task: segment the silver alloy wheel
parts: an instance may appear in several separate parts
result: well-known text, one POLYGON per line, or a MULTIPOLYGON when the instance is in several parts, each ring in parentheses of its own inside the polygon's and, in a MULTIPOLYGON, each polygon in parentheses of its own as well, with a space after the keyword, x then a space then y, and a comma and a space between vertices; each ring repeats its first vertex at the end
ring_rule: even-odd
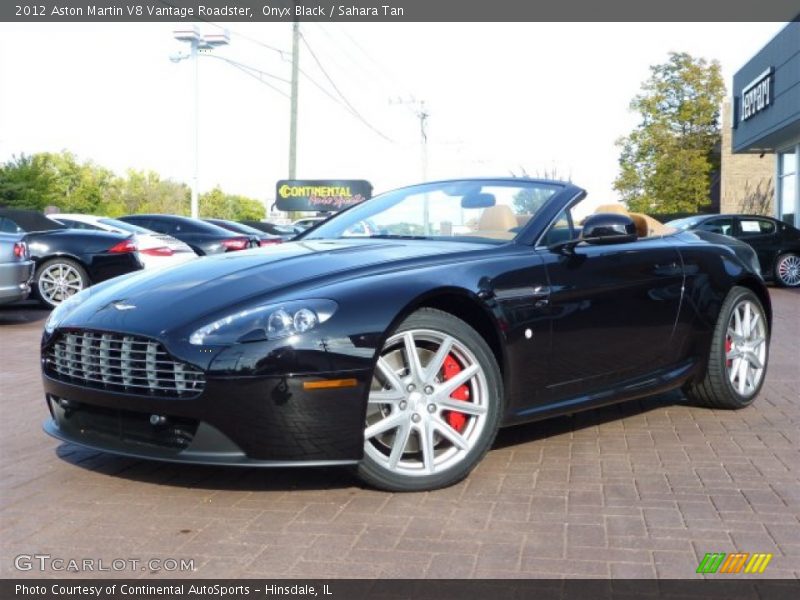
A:
POLYGON ((414 329, 396 334, 388 340, 378 361, 369 396, 365 434, 365 453, 379 465, 395 474, 407 476, 428 476, 445 471, 463 459, 477 443, 485 426, 489 399, 487 377, 475 354, 457 339, 442 332, 426 329, 414 329), (447 379, 443 376, 443 366, 448 356, 456 362, 460 371, 447 379), (460 413, 464 418, 462 426, 455 428, 449 421, 449 413, 460 413), (468 391, 468 400, 454 399, 452 395, 464 385, 468 391))
POLYGON ((776 272, 779 279, 782 284, 788 287, 794 287, 800 285, 800 256, 792 254, 787 254, 780 258, 776 267, 776 272))
POLYGON ((69 297, 82 290, 84 286, 83 280, 79 272, 69 264, 61 263, 54 263, 42 271, 38 281, 39 291, 43 299, 51 305, 58 305, 69 297))
POLYGON ((742 397, 748 397, 756 391, 764 374, 767 347, 766 328, 762 311, 750 300, 743 300, 734 307, 727 328, 725 347, 726 373, 732 388, 742 397))

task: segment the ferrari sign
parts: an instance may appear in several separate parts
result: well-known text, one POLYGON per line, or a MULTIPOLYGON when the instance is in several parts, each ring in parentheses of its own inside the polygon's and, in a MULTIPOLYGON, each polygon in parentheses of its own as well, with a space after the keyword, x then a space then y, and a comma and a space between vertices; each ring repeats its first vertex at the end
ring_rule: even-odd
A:
POLYGON ((294 211, 335 212, 361 202, 371 197, 372 187, 368 181, 362 180, 279 180, 276 186, 276 204, 278 209, 284 211, 294 211))
POLYGON ((769 107, 773 99, 772 91, 773 69, 771 67, 767 69, 749 84, 742 89, 741 96, 741 113, 740 118, 743 122, 748 120, 769 107))

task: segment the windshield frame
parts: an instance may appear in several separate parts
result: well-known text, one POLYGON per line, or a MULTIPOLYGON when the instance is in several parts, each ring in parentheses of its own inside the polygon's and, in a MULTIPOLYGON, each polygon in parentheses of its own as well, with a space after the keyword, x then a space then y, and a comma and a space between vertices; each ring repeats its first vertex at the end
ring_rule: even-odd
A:
MULTIPOLYGON (((493 246, 504 245, 513 243, 530 245, 537 236, 535 232, 542 228, 542 223, 548 221, 553 206, 560 206, 579 192, 584 191, 569 182, 519 177, 467 178, 427 182, 398 188, 384 192, 358 204, 350 206, 299 234, 294 240, 314 241, 329 240, 363 240, 386 239, 419 240, 470 243, 483 243, 493 246), (428 236, 402 235, 348 236, 326 237, 318 235, 320 230, 326 229, 328 225, 334 224, 345 216, 352 217, 351 211, 358 211, 369 204, 402 193, 404 199, 427 188, 438 188, 458 185, 473 185, 482 187, 553 187, 553 192, 533 214, 528 222, 522 226, 514 237, 509 239, 494 239, 486 237, 461 235, 457 236, 428 236)), ((370 215, 366 215, 364 220, 368 219, 370 215)))

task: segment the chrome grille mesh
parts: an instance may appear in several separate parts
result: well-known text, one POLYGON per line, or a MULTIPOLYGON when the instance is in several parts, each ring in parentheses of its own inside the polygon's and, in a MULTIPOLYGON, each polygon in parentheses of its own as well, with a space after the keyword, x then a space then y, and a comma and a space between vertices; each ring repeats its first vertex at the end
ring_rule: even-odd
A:
POLYGON ((48 374, 58 379, 89 387, 168 397, 184 397, 199 394, 203 390, 205 382, 203 372, 190 365, 175 360, 160 343, 143 337, 91 331, 62 332, 46 352, 45 361, 48 374))

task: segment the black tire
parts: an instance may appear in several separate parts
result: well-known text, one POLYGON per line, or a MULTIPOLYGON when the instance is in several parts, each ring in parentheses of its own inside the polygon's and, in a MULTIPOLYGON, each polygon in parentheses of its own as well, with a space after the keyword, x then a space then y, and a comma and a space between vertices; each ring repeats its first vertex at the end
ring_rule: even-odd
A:
MULTIPOLYGON (((769 356, 769 330, 765 312, 757 295, 749 289, 736 286, 730 291, 721 308, 715 327, 710 347, 707 367, 705 375, 701 381, 694 382, 683 389, 689 399, 712 408, 725 409, 739 409, 749 406, 757 396, 765 380, 769 356), (729 329, 735 311, 745 303, 750 303, 750 307, 758 314, 758 319, 763 325, 764 338, 763 351, 763 367, 753 388, 742 393, 731 380, 731 373, 736 370, 734 360, 728 358, 728 345, 733 343, 729 340, 729 329)), ((737 378, 740 383, 743 376, 738 374, 737 378)), ((735 345, 729 350, 736 351, 735 345)))
POLYGON ((779 255, 776 259, 773 271, 774 280, 776 284, 782 287, 796 288, 800 286, 800 271, 797 269, 800 268, 800 255, 790 252, 779 255))
MULTIPOLYGON (((452 485, 465 478, 481 460, 492 445, 497 433, 504 405, 502 380, 496 359, 484 338, 465 322, 448 313, 430 308, 422 308, 405 319, 388 339, 380 357, 386 357, 391 350, 391 341, 402 334, 414 336, 416 331, 423 337, 429 331, 455 340, 453 352, 443 351, 446 361, 454 360, 455 352, 466 350, 472 364, 477 364, 479 370, 467 380, 469 392, 465 392, 473 406, 486 412, 465 417, 466 428, 459 430, 451 423, 452 412, 443 409, 441 404, 433 411, 422 408, 407 409, 411 416, 418 419, 413 426, 410 419, 407 426, 412 433, 408 433, 399 454, 401 462, 408 455, 415 455, 406 451, 411 435, 417 435, 418 453, 422 474, 402 474, 390 470, 391 447, 385 446, 385 458, 379 454, 379 436, 375 436, 374 441, 366 438, 369 428, 365 428, 365 455, 357 468, 357 475, 366 483, 382 490, 406 492, 432 490, 452 485), (442 467, 432 467, 432 474, 426 474, 422 430, 433 422, 449 424, 454 431, 470 442, 469 448, 460 449, 445 436, 437 431, 431 434, 431 456, 440 453, 430 464, 450 454, 452 465, 445 461, 442 467)), ((413 394, 407 394, 408 402, 418 407, 428 402, 437 402, 435 395, 427 396, 417 392, 417 400, 411 400, 413 394)), ((435 381, 437 386, 445 384, 448 377, 441 378, 446 369, 443 365, 429 381, 435 381)), ((426 350, 421 346, 418 352, 429 352, 423 371, 432 370, 434 350, 426 350)), ((448 402, 463 386, 452 392, 442 392, 440 403, 448 402)), ((391 435, 392 448, 401 432, 399 427, 391 435)), ((399 409, 393 406, 389 414, 394 415, 399 409)), ((376 381, 379 386, 378 373, 380 369, 376 367, 376 381)), ((424 385, 425 394, 433 387, 424 385)), ((397 341, 394 352, 400 352, 397 341)), ((421 344, 434 342, 422 340, 421 344)), ((432 428, 441 426, 433 423, 432 428)), ((383 387, 378 393, 388 388, 383 387)))
POLYGON ((46 261, 37 266, 34 277, 34 295, 41 303, 50 308, 55 308, 65 299, 90 285, 90 278, 82 265, 73 259, 57 257, 46 261), (51 292, 50 275, 60 270, 65 273, 69 273, 69 286, 63 294, 51 292))

